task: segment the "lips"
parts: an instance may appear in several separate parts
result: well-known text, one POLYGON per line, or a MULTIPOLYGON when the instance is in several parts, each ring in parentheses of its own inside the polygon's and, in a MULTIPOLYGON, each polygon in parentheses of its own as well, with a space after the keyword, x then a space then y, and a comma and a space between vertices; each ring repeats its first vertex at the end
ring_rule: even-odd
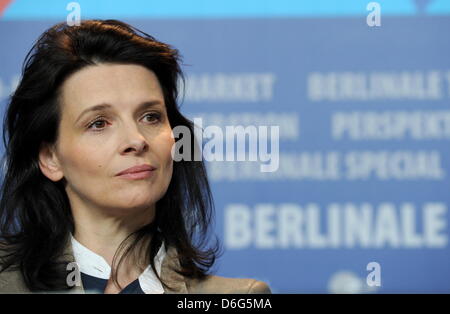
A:
POLYGON ((147 171, 152 171, 156 169, 156 168, 150 165, 146 164, 142 164, 142 165, 135 166, 124 170, 116 174, 116 176, 118 176, 128 174, 137 173, 147 171))

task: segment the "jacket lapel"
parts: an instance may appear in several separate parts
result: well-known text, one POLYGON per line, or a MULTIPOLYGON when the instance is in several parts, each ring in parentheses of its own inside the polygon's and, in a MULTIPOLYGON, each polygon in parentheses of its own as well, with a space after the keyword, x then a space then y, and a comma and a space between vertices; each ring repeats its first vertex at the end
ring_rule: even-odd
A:
MULTIPOLYGON (((63 253, 58 259, 58 261, 62 261, 66 263, 72 263, 76 262, 75 259, 74 255, 71 240, 71 236, 67 237, 66 244, 63 253)), ((70 293, 80 294, 80 293, 84 295, 85 291, 82 283, 81 276, 78 272, 78 277, 79 281, 70 291, 70 293)))
POLYGON ((162 263, 161 268, 161 279, 169 285, 172 289, 170 290, 163 286, 165 293, 170 294, 175 294, 173 293, 182 294, 187 294, 188 292, 185 279, 183 275, 178 274, 175 269, 179 270, 181 269, 178 256, 177 251, 175 247, 169 247, 166 252, 166 255, 162 263))

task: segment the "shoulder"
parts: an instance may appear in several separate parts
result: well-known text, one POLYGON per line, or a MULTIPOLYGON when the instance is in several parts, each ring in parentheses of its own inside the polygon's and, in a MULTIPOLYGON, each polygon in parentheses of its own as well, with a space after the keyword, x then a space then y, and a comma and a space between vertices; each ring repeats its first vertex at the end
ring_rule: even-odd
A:
POLYGON ((30 291, 26 288, 21 272, 18 270, 8 270, 0 272, 0 294, 5 293, 29 293, 30 291))
POLYGON ((179 282, 183 282, 183 288, 179 288, 178 291, 185 291, 182 293, 199 294, 271 294, 271 291, 269 287, 265 282, 248 278, 232 278, 213 275, 207 275, 202 279, 179 276, 176 272, 172 271, 172 266, 175 269, 180 267, 179 262, 177 249, 173 247, 169 247, 167 250, 167 256, 163 262, 162 267, 162 276, 164 280, 168 280, 171 284, 179 282))
POLYGON ((0 242, 0 293, 24 293, 29 292, 25 286, 21 272, 17 269, 13 269, 9 268, 5 271, 1 271, 3 263, 3 257, 9 253, 8 248, 5 244, 0 242))
POLYGON ((189 293, 233 294, 270 294, 271 292, 270 288, 265 282, 253 279, 245 278, 231 278, 213 275, 207 275, 207 277, 201 280, 197 279, 192 279, 187 282, 189 293))

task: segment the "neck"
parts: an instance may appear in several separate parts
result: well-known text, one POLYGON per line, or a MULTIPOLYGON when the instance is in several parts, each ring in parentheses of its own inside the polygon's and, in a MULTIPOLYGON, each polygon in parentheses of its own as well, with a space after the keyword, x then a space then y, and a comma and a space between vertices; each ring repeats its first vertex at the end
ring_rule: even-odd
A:
MULTIPOLYGON (((75 226, 75 231, 73 235, 76 240, 89 249, 103 257, 111 267, 113 258, 120 245, 129 235, 148 224, 154 220, 154 205, 151 208, 137 212, 130 213, 126 215, 108 215, 104 213, 107 211, 97 211, 83 207, 78 207, 72 208, 72 212, 75 226)), ((134 256, 138 255, 137 259, 141 260, 141 249, 149 243, 149 238, 141 242, 130 256, 134 256)), ((127 239, 127 244, 134 240, 134 236, 127 239)), ((130 262, 134 264, 135 260, 130 262)))

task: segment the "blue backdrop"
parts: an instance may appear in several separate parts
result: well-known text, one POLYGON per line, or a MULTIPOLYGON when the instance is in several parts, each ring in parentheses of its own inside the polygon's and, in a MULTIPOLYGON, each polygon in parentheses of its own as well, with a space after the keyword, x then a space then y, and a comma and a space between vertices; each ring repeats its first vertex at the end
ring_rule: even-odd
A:
MULTIPOLYGON (((377 1, 381 8, 381 25, 370 27, 367 22, 367 0, 261 1, 176 1, 79 1, 82 18, 114 18, 123 20, 178 48, 183 56, 187 83, 181 111, 190 117, 203 117, 203 125, 278 125, 280 131, 278 171, 263 174, 255 162, 207 162, 217 211, 215 229, 224 244, 225 253, 217 264, 217 274, 234 277, 249 277, 266 281, 275 293, 331 292, 384 293, 415 292, 450 292, 450 254, 448 243, 450 184, 448 175, 450 160, 450 42, 447 33, 450 28, 450 2, 445 0, 415 0, 377 1), (379 269, 380 286, 369 286, 366 279, 371 277, 379 269), (377 263, 375 268, 367 267, 370 262, 377 263)), ((40 34, 51 25, 67 19, 66 1, 3 1, 0 6, 0 102, 3 107, 20 78, 21 65, 26 53, 40 34)))

